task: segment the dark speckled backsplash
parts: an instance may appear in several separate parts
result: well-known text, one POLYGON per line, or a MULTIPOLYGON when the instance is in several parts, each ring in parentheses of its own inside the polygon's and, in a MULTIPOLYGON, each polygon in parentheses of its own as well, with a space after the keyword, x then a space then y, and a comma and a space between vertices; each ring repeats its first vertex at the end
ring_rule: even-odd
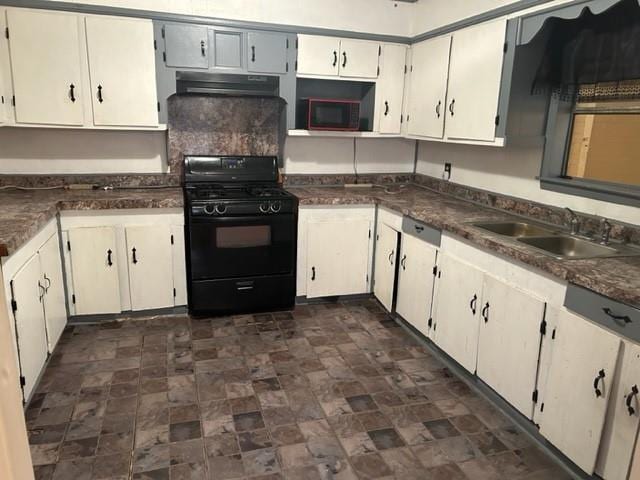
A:
POLYGON ((168 101, 168 162, 172 173, 182 175, 184 155, 277 155, 280 159, 286 133, 286 101, 277 97, 237 97, 188 94, 171 96, 168 101))

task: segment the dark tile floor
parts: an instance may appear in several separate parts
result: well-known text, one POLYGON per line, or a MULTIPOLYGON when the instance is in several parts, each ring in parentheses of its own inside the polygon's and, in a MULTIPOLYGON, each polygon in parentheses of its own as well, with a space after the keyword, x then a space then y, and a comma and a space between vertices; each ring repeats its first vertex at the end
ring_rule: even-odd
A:
POLYGON ((32 455, 38 479, 282 479, 507 479, 559 479, 568 477, 505 417, 456 378, 382 311, 373 300, 296 307, 294 312, 240 316, 203 320, 169 317, 68 328, 45 373, 27 413, 32 455))

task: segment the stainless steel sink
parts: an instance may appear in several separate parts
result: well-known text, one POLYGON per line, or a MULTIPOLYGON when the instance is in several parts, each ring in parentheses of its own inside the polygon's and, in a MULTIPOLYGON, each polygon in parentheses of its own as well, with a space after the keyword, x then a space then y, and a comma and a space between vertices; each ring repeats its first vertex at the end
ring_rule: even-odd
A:
POLYGON ((518 238, 525 237, 531 237, 548 236, 553 235, 554 231, 538 226, 538 225, 522 222, 480 222, 478 223, 474 223, 473 226, 494 233, 505 236, 518 238))
POLYGON ((535 248, 560 259, 579 259, 618 256, 624 253, 621 249, 603 245, 569 236, 558 235, 554 236, 519 238, 518 241, 535 248))

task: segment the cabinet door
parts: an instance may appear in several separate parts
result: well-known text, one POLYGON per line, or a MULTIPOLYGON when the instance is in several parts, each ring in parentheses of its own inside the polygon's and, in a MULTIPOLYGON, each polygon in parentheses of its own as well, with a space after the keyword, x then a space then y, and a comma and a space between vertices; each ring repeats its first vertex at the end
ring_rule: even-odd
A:
POLYGON ((431 313, 432 300, 433 296, 434 278, 433 269, 436 263, 436 248, 417 238, 404 233, 401 238, 401 246, 396 308, 396 312, 420 332, 428 337, 428 320, 431 313))
POLYGON ((82 61, 79 17, 74 14, 55 12, 15 9, 9 9, 7 13, 11 67, 13 77, 14 93, 16 100, 15 111, 16 123, 64 125, 82 125, 84 121, 81 70, 82 61))
POLYGON ((71 249, 70 251, 73 291, 75 298, 75 311, 76 315, 113 313, 121 313, 121 303, 116 252, 116 238, 114 229, 110 227, 70 228, 68 236, 71 249))
POLYGON ((447 85, 451 37, 447 36, 424 41, 412 46, 411 77, 408 104, 408 116, 407 132, 411 135, 415 135, 441 139, 444 133, 447 85))
POLYGON ((40 266, 37 255, 34 255, 18 272, 11 281, 12 292, 17 308, 15 312, 16 332, 19 355, 21 374, 24 378, 23 392, 25 400, 29 398, 33 390, 46 361, 47 355, 47 343, 45 322, 43 306, 44 286, 42 282, 40 266))
POLYGON ((173 259, 170 226, 166 225, 157 226, 144 226, 126 227, 126 237, 128 257, 130 288, 132 311, 142 310, 174 306, 173 259))
POLYGON ((596 472, 599 476, 608 480, 626 480, 629 476, 629 472, 634 452, 634 446, 638 435, 640 419, 640 398, 637 392, 640 387, 640 346, 627 342, 623 342, 622 357, 612 390, 612 396, 609 404, 597 461, 596 472))
POLYGON ((433 316, 434 340, 437 345, 467 370, 475 374, 477 361, 481 303, 484 273, 479 270, 448 255, 444 254, 438 259, 438 274, 433 316))
POLYGON ((446 131, 447 138, 485 141, 491 141, 495 139, 496 122, 504 53, 504 46, 506 30, 506 20, 500 20, 482 24, 455 32, 452 41, 448 88, 446 131))
POLYGON ((380 45, 376 42, 360 40, 349 40, 343 39, 340 43, 339 73, 341 77, 360 78, 377 78, 380 52, 380 45))
POLYGON ((152 22, 148 20, 91 16, 86 18, 86 30, 93 104, 94 124, 105 126, 154 126, 158 125, 157 95, 153 29, 152 22))
POLYGON ((339 71, 340 38, 309 35, 298 35, 298 60, 297 71, 298 75, 312 75, 337 76, 339 71))
POLYGON ((40 264, 42 273, 43 282, 46 292, 44 299, 48 347, 49 353, 53 351, 67 323, 67 313, 62 266, 61 255, 58 234, 55 234, 40 248, 39 253, 40 264))
POLYGON ((482 295, 482 302, 478 304, 481 315, 477 367, 477 375, 518 410, 530 419, 533 414, 533 405, 532 394, 535 388, 541 336, 540 327, 544 317, 545 303, 529 294, 485 274, 482 295))
POLYGON ((395 283, 396 265, 398 238, 398 232, 387 225, 379 221, 376 234, 374 277, 374 294, 376 297, 388 311, 391 311, 393 306, 393 298, 395 283))
POLYGON ((401 130, 401 120, 404 88, 405 66, 406 53, 407 47, 402 45, 393 45, 387 44, 382 46, 381 69, 376 88, 376 115, 378 123, 376 130, 382 133, 395 134, 399 134, 401 130))
POLYGON ((369 244, 370 222, 365 220, 310 223, 307 227, 307 297, 311 298, 327 296, 358 294, 366 293, 368 289, 369 244))
POLYGON ((221 30, 216 30, 213 32, 214 46, 214 67, 219 68, 229 68, 238 69, 243 67, 242 54, 243 50, 242 46, 243 36, 241 32, 221 30))
POLYGON ((565 311, 550 308, 548 312, 548 326, 555 330, 552 335, 553 349, 547 379, 540 400, 545 407, 535 417, 540 426, 540 433, 545 437, 588 474, 593 473, 602 432, 608 402, 612 392, 613 381, 621 340, 616 336, 582 318, 565 311), (602 372, 604 377, 600 378, 602 372))
POLYGON ((163 28, 165 41, 166 65, 170 67, 178 67, 201 68, 205 69, 209 67, 208 28, 204 26, 167 24, 163 28))
POLYGON ((249 32, 247 36, 248 42, 248 69, 250 72, 269 73, 284 73, 288 72, 287 57, 288 40, 286 35, 276 33, 254 32, 249 32))

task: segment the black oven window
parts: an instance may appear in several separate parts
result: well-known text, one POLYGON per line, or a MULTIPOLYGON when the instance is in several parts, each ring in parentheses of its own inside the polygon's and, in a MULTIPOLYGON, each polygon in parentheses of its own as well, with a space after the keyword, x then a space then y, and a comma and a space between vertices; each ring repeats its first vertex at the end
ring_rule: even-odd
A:
POLYGON ((271 246, 271 227, 268 225, 260 225, 256 226, 244 226, 222 227, 217 228, 216 237, 216 248, 246 248, 267 246, 271 246))

